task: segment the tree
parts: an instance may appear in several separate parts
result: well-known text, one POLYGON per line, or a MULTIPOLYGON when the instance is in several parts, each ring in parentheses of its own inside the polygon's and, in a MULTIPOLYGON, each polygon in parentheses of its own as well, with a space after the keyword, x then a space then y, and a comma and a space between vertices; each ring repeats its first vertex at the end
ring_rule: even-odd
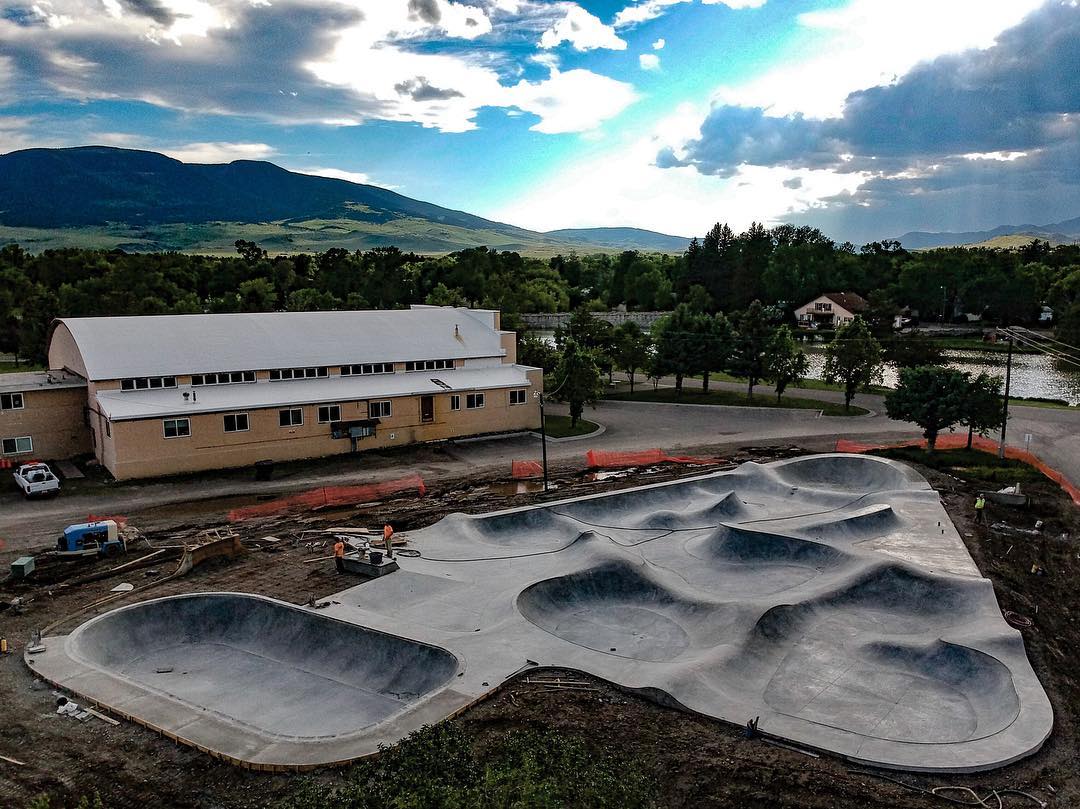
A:
POLYGON ((765 377, 767 369, 769 343, 773 336, 773 330, 766 317, 761 302, 755 300, 736 320, 734 339, 728 369, 732 374, 748 378, 748 399, 753 400, 753 387, 765 377))
POLYGON ((852 321, 841 326, 833 339, 825 348, 825 381, 844 385, 845 409, 849 408, 856 391, 878 380, 882 369, 882 349, 861 317, 857 316, 852 321))
POLYGON ((273 310, 277 297, 277 292, 272 282, 264 278, 255 278, 241 283, 239 287, 240 305, 242 312, 266 312, 273 310))
POLYGON ((591 352, 579 346, 575 340, 571 339, 564 344, 555 375, 556 385, 552 392, 552 397, 569 404, 571 423, 571 427, 575 427, 582 414, 585 404, 594 405, 603 393, 603 384, 600 371, 591 352))
POLYGON ((288 295, 286 307, 288 311, 324 311, 337 309, 342 302, 330 293, 317 290, 313 288, 305 288, 293 292, 288 295))
POLYGON ((467 307, 468 303, 463 294, 457 289, 451 290, 444 284, 439 282, 426 297, 424 302, 428 305, 441 306, 446 306, 467 307))
POLYGON ((702 376, 702 391, 707 394, 709 387, 710 375, 712 371, 723 369, 729 361, 733 347, 734 335, 730 320, 721 312, 717 312, 713 317, 701 312, 696 316, 695 328, 702 334, 700 362, 699 370, 702 376))
POLYGON ((914 331, 906 336, 896 336, 884 342, 884 355, 887 360, 898 368, 915 367, 929 365, 941 365, 944 360, 944 351, 937 342, 918 331, 914 331))
POLYGON ((933 452, 939 432, 949 429, 964 419, 971 387, 968 375, 956 370, 934 366, 901 369, 898 387, 885 396, 886 413, 892 419, 912 422, 923 428, 923 434, 927 441, 928 450, 933 452))
POLYGON ((648 333, 643 331, 633 321, 628 321, 615 328, 615 341, 614 358, 616 366, 627 374, 630 387, 630 394, 633 395, 637 369, 645 367, 649 359, 651 351, 652 339, 648 333))
POLYGON ((552 344, 535 334, 519 332, 517 351, 517 362, 523 365, 542 368, 547 373, 554 371, 558 363, 560 355, 558 351, 552 344))
POLYGON ((674 375, 677 395, 681 395, 684 378, 697 372, 704 372, 707 361, 705 354, 711 328, 709 315, 692 311, 686 303, 677 305, 675 310, 655 323, 652 330, 655 343, 655 353, 650 370, 661 376, 674 375))
POLYGON ((969 378, 962 416, 958 423, 968 428, 967 449, 972 448, 973 434, 986 435, 989 431, 1001 428, 1004 416, 1004 402, 1001 393, 1001 379, 981 372, 975 378, 969 378))
POLYGON ((254 263, 267 258, 267 252, 255 243, 241 239, 236 241, 234 245, 238 253, 246 263, 254 263))
POLYGON ((59 305, 57 295, 39 284, 35 284, 31 289, 27 298, 23 303, 19 329, 18 354, 27 359, 32 363, 43 365, 47 364, 47 340, 51 323, 58 314, 59 305))
POLYGON ((790 327, 783 324, 776 330, 768 344, 767 353, 766 378, 775 385, 778 404, 788 384, 796 383, 809 372, 809 361, 805 352, 800 349, 792 334, 790 327))

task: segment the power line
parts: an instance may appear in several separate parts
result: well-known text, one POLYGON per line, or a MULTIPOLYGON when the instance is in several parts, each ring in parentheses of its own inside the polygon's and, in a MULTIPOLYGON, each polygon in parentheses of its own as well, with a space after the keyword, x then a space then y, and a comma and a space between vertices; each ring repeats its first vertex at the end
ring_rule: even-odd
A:
POLYGON ((1043 340, 1062 346, 1069 351, 1066 352, 1061 349, 1055 349, 1065 353, 1075 352, 1076 356, 1080 359, 1080 348, 1053 338, 1047 335, 1040 334, 1024 327, 1013 327, 1011 331, 1021 331, 1032 336, 1032 339, 1043 340))

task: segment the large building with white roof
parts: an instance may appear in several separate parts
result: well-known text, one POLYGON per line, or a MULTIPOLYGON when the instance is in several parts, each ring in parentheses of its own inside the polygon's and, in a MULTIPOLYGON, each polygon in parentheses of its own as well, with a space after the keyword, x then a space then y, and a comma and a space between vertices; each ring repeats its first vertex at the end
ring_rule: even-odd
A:
MULTIPOLYGON (((501 330, 498 311, 418 306, 408 310, 142 316, 58 319, 53 325, 49 347, 49 371, 84 393, 78 427, 90 452, 118 479, 140 478, 315 457, 415 443, 539 428, 540 414, 535 391, 542 391, 542 370, 516 364, 515 333, 501 330)), ((41 447, 42 438, 20 455, 54 457, 41 447)))

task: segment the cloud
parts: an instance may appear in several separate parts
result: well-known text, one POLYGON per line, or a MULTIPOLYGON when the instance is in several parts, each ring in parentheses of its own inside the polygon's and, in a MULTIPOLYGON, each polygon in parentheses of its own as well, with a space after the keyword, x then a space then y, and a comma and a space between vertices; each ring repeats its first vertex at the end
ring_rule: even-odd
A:
POLYGON ((529 37, 566 23, 563 39, 576 48, 625 47, 612 30, 574 4, 543 5, 502 0, 477 0, 472 4, 442 0, 348 0, 279 0, 273 3, 243 0, 99 0, 66 0, 53 0, 52 16, 70 18, 70 24, 51 27, 38 14, 31 23, 7 13, 14 0, 0 0, 1 86, 11 102, 47 97, 78 100, 132 100, 193 114, 244 116, 282 124, 356 125, 371 120, 411 122, 450 133, 474 129, 477 112, 483 107, 530 111, 542 119, 533 127, 540 132, 585 131, 619 112, 636 97, 629 85, 583 69, 559 73, 555 62, 549 63, 549 78, 522 81, 521 52, 510 48, 468 48, 463 44, 493 32, 493 18, 501 27, 516 25, 529 37), (600 104, 582 104, 584 92, 605 93, 600 104), (567 110, 577 110, 577 124, 567 110))
POLYGON ((661 37, 654 41, 651 46, 653 50, 660 50, 664 48, 666 44, 666 40, 661 37))
MULTIPOLYGON (((671 6, 692 2, 694 0, 637 0, 639 1, 626 6, 617 13, 613 23, 615 27, 628 27, 640 24, 664 15, 671 6)), ((703 5, 723 5, 734 10, 762 7, 768 0, 701 0, 703 5)))
POLYGON ((567 7, 564 15, 542 34, 539 44, 541 48, 548 49, 554 48, 563 42, 569 42, 578 52, 596 49, 625 50, 627 46, 626 42, 619 37, 611 26, 606 25, 598 18, 579 6, 575 4, 567 7))
POLYGON ((399 186, 376 182, 365 172, 350 171, 332 167, 316 167, 314 168, 296 168, 291 170, 301 173, 310 175, 344 180, 358 184, 373 185, 387 189, 394 189, 399 186))
POLYGON ((639 54, 639 64, 642 70, 655 71, 660 70, 660 56, 650 53, 639 54))
POLYGON ((841 115, 817 119, 796 112, 781 116, 763 108, 716 103, 702 122, 698 134, 684 143, 670 142, 656 152, 659 167, 692 167, 704 174, 730 178, 751 165, 795 170, 808 168, 862 176, 859 186, 825 201, 831 208, 848 210, 849 222, 865 222, 888 211, 904 212, 911 218, 948 216, 948 207, 968 198, 969 207, 989 212, 997 200, 1004 211, 1033 211, 1038 193, 1076 208, 1080 201, 1080 85, 1073 77, 1080 74, 1080 9, 1072 2, 1051 2, 1000 35, 990 47, 945 55, 917 66, 897 80, 849 93, 841 115))
POLYGON ((276 149, 264 143, 197 142, 173 148, 160 148, 162 153, 186 163, 226 163, 235 160, 262 160, 275 155, 276 149))

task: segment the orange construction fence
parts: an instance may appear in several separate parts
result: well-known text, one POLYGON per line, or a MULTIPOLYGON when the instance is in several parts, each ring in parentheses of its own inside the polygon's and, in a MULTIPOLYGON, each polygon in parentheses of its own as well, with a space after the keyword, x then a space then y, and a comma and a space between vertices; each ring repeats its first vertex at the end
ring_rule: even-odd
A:
POLYGON ((708 458, 688 456, 671 456, 660 448, 627 452, 611 451, 589 450, 586 455, 586 463, 589 468, 621 468, 668 463, 692 465, 712 465, 725 462, 723 458, 708 458))
POLYGON ((512 477, 515 479, 523 479, 543 477, 543 467, 540 461, 533 460, 512 460, 512 477))
MULTIPOLYGON (((1005 457, 1028 464, 1059 485, 1076 504, 1080 505, 1080 490, 1064 474, 1048 465, 1034 454, 1016 447, 1005 446, 1005 457)), ((926 439, 920 439, 888 444, 865 444, 840 438, 836 443, 836 452, 860 453, 875 449, 884 449, 904 447, 927 447, 926 439)), ((945 434, 938 437, 935 447, 939 449, 962 449, 967 447, 967 434, 945 434)), ((982 436, 973 436, 972 448, 982 452, 996 455, 999 447, 998 442, 982 436)))
POLYGON ((327 506, 343 506, 372 501, 391 495, 413 490, 422 497, 427 491, 422 479, 418 474, 406 477, 377 483, 352 486, 324 487, 277 499, 264 504, 235 509, 229 512, 228 521, 235 522, 260 517, 274 516, 291 510, 305 510, 327 506))

